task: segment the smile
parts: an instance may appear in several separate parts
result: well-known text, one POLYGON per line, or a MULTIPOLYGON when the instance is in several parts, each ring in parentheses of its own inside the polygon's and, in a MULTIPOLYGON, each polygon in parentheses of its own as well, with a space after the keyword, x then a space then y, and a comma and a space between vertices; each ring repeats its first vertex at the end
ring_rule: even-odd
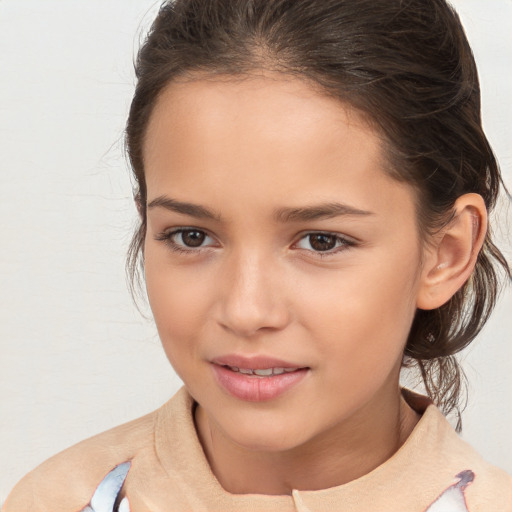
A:
POLYGON ((234 372, 238 372, 245 375, 251 375, 261 377, 267 377, 275 375, 281 375, 284 373, 288 373, 295 372, 301 368, 284 368, 280 367, 261 369, 237 368, 239 367, 225 365, 224 367, 229 369, 234 372))
POLYGON ((298 366, 272 358, 259 357, 249 358, 237 356, 228 356, 212 361, 210 365, 216 382, 223 391, 232 397, 249 402, 263 402, 275 399, 299 385, 310 372, 310 368, 298 366))

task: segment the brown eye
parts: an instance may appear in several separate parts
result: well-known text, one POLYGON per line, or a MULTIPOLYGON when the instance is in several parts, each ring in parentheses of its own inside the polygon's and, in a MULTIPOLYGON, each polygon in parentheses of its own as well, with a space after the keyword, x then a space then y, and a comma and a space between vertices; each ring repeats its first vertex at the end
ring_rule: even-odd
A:
POLYGON ((302 237, 295 245, 294 247, 299 249, 306 250, 320 257, 334 256, 340 252, 357 245, 356 242, 339 234, 320 232, 310 232, 302 237))
POLYGON ((180 253, 185 253, 189 255, 197 254, 201 254, 206 250, 218 246, 215 242, 215 240, 204 231, 199 229, 191 228, 179 228, 172 231, 165 231, 155 236, 155 240, 162 242, 169 248, 174 251, 180 253))
POLYGON ((206 237, 205 233, 201 231, 195 230, 184 230, 180 232, 180 233, 183 244, 188 247, 198 247, 202 245, 206 237))
POLYGON ((336 245, 338 239, 339 238, 333 235, 318 233, 320 234, 312 234, 308 236, 310 245, 315 251, 327 251, 333 249, 336 245))

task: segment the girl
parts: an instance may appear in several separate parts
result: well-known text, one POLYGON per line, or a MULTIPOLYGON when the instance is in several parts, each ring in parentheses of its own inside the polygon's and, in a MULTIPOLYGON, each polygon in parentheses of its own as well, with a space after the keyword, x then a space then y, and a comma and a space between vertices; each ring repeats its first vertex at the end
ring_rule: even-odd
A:
POLYGON ((501 183, 498 167, 481 127, 479 88, 475 65, 458 17, 444 0, 174 0, 163 5, 137 58, 137 86, 126 128, 127 146, 137 186, 135 197, 141 220, 128 256, 134 281, 142 264, 149 300, 166 355, 186 386, 171 400, 154 413, 78 444, 44 463, 16 486, 4 510, 121 511, 215 510, 470 511, 512 510, 512 477, 488 464, 455 434, 442 414, 457 410, 462 375, 453 356, 472 341, 493 309, 501 270, 510 276, 508 264, 492 240, 487 217, 496 202, 501 183), (399 388, 400 369, 414 364, 420 369, 428 398, 399 388))

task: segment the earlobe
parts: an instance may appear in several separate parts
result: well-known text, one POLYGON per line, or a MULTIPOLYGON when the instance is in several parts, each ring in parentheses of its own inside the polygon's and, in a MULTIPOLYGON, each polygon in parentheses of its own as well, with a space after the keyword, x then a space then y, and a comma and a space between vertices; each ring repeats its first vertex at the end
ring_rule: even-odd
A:
POLYGON ((464 284, 471 275, 477 260, 478 254, 483 244, 487 229, 487 212, 483 198, 479 195, 471 193, 462 196, 455 202, 453 219, 435 237, 426 255, 422 271, 420 287, 417 300, 417 308, 428 310, 438 308, 448 301, 464 284))

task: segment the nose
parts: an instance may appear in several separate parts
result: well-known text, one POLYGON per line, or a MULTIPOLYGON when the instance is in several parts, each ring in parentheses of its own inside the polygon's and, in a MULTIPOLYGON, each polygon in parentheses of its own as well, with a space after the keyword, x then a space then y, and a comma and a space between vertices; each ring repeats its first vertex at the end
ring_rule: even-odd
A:
POLYGON ((279 278, 279 269, 267 257, 266 259, 251 255, 231 259, 226 265, 219 296, 219 315, 218 320, 223 328, 240 337, 252 337, 264 331, 275 331, 283 329, 288 323, 290 319, 289 307, 285 298, 284 287, 284 280, 279 278))

